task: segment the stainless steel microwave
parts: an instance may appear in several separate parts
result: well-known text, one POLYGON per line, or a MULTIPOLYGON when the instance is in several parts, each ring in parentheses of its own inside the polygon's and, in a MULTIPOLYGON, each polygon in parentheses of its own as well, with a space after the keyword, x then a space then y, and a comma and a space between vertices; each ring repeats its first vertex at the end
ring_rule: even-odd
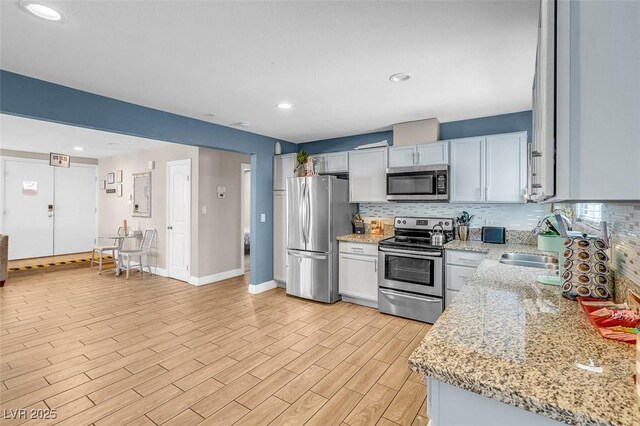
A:
POLYGON ((449 181, 448 165, 430 165, 428 166, 415 166, 388 168, 386 174, 387 200, 392 201, 449 201, 449 181))

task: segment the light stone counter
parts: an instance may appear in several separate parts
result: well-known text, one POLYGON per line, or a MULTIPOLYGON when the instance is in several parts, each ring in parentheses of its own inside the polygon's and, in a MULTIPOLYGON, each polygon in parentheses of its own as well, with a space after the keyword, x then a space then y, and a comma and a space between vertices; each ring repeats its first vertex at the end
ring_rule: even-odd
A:
POLYGON ((392 237, 389 235, 383 235, 361 234, 347 234, 349 235, 338 236, 337 239, 339 241, 351 242, 373 244, 378 244, 378 242, 384 239, 392 237))
POLYGON ((562 422, 578 425, 640 425, 640 410, 634 389, 634 346, 602 338, 590 324, 578 304, 562 297, 559 287, 539 284, 536 279, 541 270, 500 264, 497 259, 505 252, 541 253, 535 246, 512 244, 500 245, 454 241, 446 245, 447 249, 482 251, 489 253, 475 274, 437 321, 409 359, 409 367, 433 379, 562 422), (604 370, 601 374, 577 368, 577 364, 589 365, 590 359, 604 370))

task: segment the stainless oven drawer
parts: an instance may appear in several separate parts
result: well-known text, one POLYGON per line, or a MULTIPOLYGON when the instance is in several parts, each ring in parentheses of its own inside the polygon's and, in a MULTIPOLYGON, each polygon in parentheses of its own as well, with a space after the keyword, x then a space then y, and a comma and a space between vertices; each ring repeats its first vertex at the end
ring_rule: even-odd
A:
POLYGON ((423 296, 391 290, 379 288, 378 299, 378 308, 380 312, 433 324, 444 310, 444 306, 443 299, 423 296))
POLYGON ((442 257, 437 257, 442 253, 424 255, 427 252, 409 252, 402 250, 390 249, 385 247, 379 249, 378 287, 388 289, 416 293, 440 298, 444 296, 444 270, 442 257), (418 262, 425 264, 421 266, 418 262), (411 265, 412 261, 416 265, 411 265), (418 274, 422 272, 424 276, 418 274))

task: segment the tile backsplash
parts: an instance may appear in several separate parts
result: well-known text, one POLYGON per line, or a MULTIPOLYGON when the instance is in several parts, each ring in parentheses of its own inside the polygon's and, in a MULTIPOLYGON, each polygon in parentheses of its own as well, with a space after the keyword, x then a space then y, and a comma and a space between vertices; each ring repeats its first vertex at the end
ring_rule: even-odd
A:
MULTIPOLYGON (((606 222, 610 233, 611 257, 611 265, 616 273, 616 299, 625 299, 626 288, 634 288, 640 292, 640 203, 603 203, 602 208, 602 220, 606 222)), ((593 234, 598 234, 600 230, 580 222, 575 222, 574 229, 593 234)), ((575 204, 571 204, 572 212, 575 217, 575 204)))
POLYGON ((502 226, 510 230, 524 230, 529 231, 533 229, 541 217, 550 212, 550 205, 529 203, 525 204, 461 204, 439 203, 399 203, 377 204, 364 203, 360 205, 359 210, 362 216, 383 218, 399 216, 437 217, 454 218, 461 215, 464 210, 476 216, 472 222, 472 227, 491 226, 502 226))

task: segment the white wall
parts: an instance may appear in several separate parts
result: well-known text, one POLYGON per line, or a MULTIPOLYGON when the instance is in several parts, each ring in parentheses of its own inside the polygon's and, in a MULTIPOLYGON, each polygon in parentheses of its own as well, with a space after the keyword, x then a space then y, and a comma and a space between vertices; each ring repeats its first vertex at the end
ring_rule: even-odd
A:
POLYGON ((249 171, 244 173, 244 193, 243 195, 244 199, 243 203, 244 227, 250 227, 250 203, 251 181, 251 172, 249 171))
MULTIPOLYGON (((107 173, 123 170, 123 196, 118 198, 116 194, 108 194, 103 190, 99 190, 99 235, 106 235, 113 234, 126 218, 129 226, 141 230, 148 228, 154 228, 158 232, 152 265, 162 269, 166 269, 166 161, 186 159, 192 159, 192 199, 193 205, 198 206, 198 148, 179 144, 159 144, 156 148, 99 159, 99 179, 106 179, 107 173), (152 198, 151 217, 147 218, 132 217, 132 207, 128 200, 133 191, 133 173, 139 173, 148 171, 148 164, 151 160, 155 161, 155 169, 151 171, 151 181, 152 198)), ((192 269, 197 266, 197 209, 192 209, 192 239, 191 243, 192 261, 192 269)), ((107 185, 107 188, 116 188, 117 184, 107 185)), ((138 244, 133 240, 128 240, 128 244, 138 244)), ((197 270, 192 270, 193 274, 197 274, 197 270)))
MULTIPOLYGON (((158 230, 158 238, 156 244, 154 266, 166 270, 166 162, 190 158, 192 162, 191 265, 191 276, 197 278, 241 269, 241 238, 240 221, 242 216, 241 205, 241 163, 250 163, 250 156, 242 154, 175 144, 167 145, 158 144, 158 148, 99 159, 99 179, 106 179, 106 173, 123 170, 123 197, 99 191, 99 235, 113 234, 126 218, 130 226, 142 230, 148 227, 158 230), (152 181, 152 205, 150 218, 132 217, 132 207, 127 200, 133 189, 133 173, 146 172, 150 160, 155 161, 155 169, 151 171, 152 181), (217 186, 226 186, 227 191, 225 199, 217 199, 217 186), (207 213, 203 214, 202 207, 206 207, 207 213)), ((107 187, 116 188, 116 184, 107 187)))
POLYGON ((242 212, 241 208, 242 196, 241 188, 242 184, 241 163, 250 163, 250 156, 243 154, 201 148, 199 155, 199 197, 200 201, 198 238, 199 242, 198 276, 202 277, 217 274, 221 274, 241 269, 241 257, 242 237, 241 226, 242 212), (226 186, 226 198, 217 198, 217 186, 226 186), (207 213, 203 214, 201 209, 206 205, 207 213))

